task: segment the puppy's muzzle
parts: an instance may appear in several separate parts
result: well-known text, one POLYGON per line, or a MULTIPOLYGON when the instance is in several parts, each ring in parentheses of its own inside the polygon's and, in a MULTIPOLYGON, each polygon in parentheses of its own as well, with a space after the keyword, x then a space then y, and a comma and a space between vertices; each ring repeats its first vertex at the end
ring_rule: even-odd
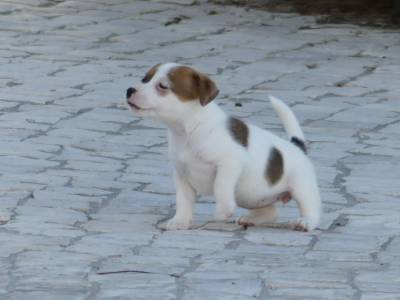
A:
POLYGON ((131 97, 131 95, 135 93, 136 91, 136 89, 132 87, 131 87, 127 89, 126 93, 126 97, 127 99, 131 97))

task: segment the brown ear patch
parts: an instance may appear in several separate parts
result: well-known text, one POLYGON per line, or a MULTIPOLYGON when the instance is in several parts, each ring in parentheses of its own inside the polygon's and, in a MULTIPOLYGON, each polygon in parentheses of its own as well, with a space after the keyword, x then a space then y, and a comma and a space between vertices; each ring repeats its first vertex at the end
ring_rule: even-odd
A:
POLYGON ((281 178, 282 177, 284 164, 283 157, 280 151, 274 147, 273 147, 270 152, 265 172, 265 177, 270 184, 272 185, 278 182, 281 178))
POLYGON ((247 126, 244 122, 239 119, 231 117, 228 121, 228 128, 234 140, 243 146, 246 147, 248 146, 248 142, 249 130, 247 126))
POLYGON ((171 89, 179 98, 182 102, 190 101, 198 99, 203 106, 207 105, 210 102, 218 95, 218 90, 214 82, 207 76, 189 67, 183 66, 173 68, 168 74, 171 84, 171 89))
POLYGON ((148 83, 153 77, 157 71, 159 67, 162 64, 158 64, 154 66, 150 69, 149 70, 145 75, 141 81, 143 82, 141 83, 148 83))

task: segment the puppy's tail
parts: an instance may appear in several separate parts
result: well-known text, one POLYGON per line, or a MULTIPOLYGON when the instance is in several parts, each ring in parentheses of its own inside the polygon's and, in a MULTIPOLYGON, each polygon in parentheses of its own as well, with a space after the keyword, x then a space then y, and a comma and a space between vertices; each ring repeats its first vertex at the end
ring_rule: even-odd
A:
POLYGON ((282 121, 285 129, 292 143, 299 147, 305 154, 307 150, 305 143, 305 138, 302 130, 297 119, 294 114, 292 110, 282 101, 272 96, 269 96, 270 101, 274 109, 282 121))

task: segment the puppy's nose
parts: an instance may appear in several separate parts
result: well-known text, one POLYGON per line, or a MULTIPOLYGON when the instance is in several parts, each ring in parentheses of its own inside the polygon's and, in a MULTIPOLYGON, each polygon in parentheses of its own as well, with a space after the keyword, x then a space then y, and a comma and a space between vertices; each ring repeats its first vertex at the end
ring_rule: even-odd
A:
POLYGON ((131 87, 127 89, 126 93, 126 97, 129 98, 130 98, 130 96, 136 92, 136 89, 132 87, 131 87))

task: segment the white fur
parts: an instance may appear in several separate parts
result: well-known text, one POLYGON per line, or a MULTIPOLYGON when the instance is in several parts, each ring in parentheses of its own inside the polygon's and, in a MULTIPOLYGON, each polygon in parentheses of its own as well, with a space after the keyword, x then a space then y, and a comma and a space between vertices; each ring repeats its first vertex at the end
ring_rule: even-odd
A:
POLYGON ((302 130, 294 114, 291 110, 285 103, 278 99, 272 96, 269 96, 270 101, 273 107, 282 121, 284 125, 285 129, 290 137, 296 137, 305 142, 305 138, 302 130))
MULTIPOLYGON (((215 220, 225 220, 233 215, 236 205, 252 210, 243 220, 256 224, 276 220, 277 208, 275 204, 278 195, 289 191, 299 205, 301 217, 293 224, 300 230, 312 230, 319 224, 321 207, 320 197, 314 170, 309 158, 295 145, 253 125, 247 124, 249 129, 248 148, 244 147, 233 139, 227 125, 228 117, 216 103, 212 102, 203 107, 198 101, 182 102, 171 90, 164 96, 156 92, 157 83, 169 84, 167 74, 176 64, 162 64, 151 81, 138 87, 136 92, 127 100, 145 110, 132 109, 141 116, 149 116, 165 124, 168 128, 169 157, 175 166, 176 204, 176 214, 166 225, 167 229, 187 229, 191 227, 194 203, 198 194, 214 195, 216 203, 215 220), (281 152, 284 162, 284 171, 280 180, 271 186, 264 176, 270 151, 273 146, 281 152)), ((271 96, 271 103, 283 122, 288 134, 304 141, 304 135, 293 113, 285 103, 271 96)))

